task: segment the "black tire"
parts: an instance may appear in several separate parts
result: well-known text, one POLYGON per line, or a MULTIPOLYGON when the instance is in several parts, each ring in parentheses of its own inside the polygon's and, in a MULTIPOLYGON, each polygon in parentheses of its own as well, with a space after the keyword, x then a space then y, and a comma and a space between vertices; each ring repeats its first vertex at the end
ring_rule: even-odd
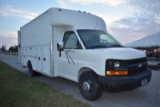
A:
POLYGON ((29 70, 29 77, 35 77, 37 74, 37 72, 36 72, 32 69, 32 65, 30 65, 28 66, 29 70))
POLYGON ((83 73, 80 77, 79 82, 79 89, 82 95, 82 96, 88 100, 93 101, 99 98, 99 96, 100 98, 103 92, 101 85, 98 83, 97 76, 95 75, 91 72, 85 72, 87 73, 83 73))

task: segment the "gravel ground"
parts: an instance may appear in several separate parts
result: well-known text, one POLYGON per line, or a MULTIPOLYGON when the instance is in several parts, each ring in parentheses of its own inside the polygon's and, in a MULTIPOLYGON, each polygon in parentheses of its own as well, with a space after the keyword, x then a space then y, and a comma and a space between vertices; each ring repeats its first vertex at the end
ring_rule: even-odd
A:
MULTIPOLYGON (((153 69, 152 73, 152 77, 151 82, 147 85, 131 91, 116 93, 112 93, 104 92, 101 98, 95 101, 88 101, 83 98, 80 93, 78 88, 78 84, 74 82, 61 78, 52 78, 42 75, 34 78, 49 85, 67 94, 74 96, 74 98, 75 98, 89 104, 93 107, 107 107, 105 106, 112 107, 160 107, 160 71, 154 71, 153 69)), ((23 68, 19 61, 18 60, 17 56, 13 56, 9 55, 0 54, 0 60, 1 60, 7 64, 15 68, 21 72, 27 75, 28 74, 28 70, 27 68, 23 68)))

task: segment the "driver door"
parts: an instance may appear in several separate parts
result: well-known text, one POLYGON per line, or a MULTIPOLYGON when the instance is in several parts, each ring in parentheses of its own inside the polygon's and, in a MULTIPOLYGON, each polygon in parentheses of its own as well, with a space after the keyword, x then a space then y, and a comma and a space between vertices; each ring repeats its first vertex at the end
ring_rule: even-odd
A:
POLYGON ((82 49, 82 48, 75 33, 76 32, 70 31, 66 31, 68 32, 65 32, 63 39, 63 43, 64 51, 61 52, 61 56, 59 56, 59 62, 58 66, 60 74, 60 76, 64 77, 68 79, 76 81, 76 79, 78 71, 78 66, 79 58, 78 60, 79 54, 79 50, 82 49))

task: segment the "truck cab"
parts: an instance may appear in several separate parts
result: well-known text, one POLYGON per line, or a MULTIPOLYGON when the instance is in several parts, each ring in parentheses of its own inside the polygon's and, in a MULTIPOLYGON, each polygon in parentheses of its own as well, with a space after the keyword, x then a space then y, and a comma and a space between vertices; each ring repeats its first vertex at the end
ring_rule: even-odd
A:
POLYGON ((61 66, 59 71, 63 71, 62 75, 69 79, 76 80, 79 84, 79 88, 81 93, 86 99, 90 100, 94 100, 101 96, 103 90, 108 91, 122 91, 131 90, 145 85, 150 81, 151 77, 151 71, 147 69, 147 59, 145 53, 141 51, 135 49, 127 48, 121 45, 120 43, 107 33, 103 31, 99 30, 89 29, 79 29, 81 30, 71 31, 66 31, 64 34, 62 42, 58 43, 57 47, 59 51, 60 66, 61 66), (80 72, 75 72, 78 71, 80 72))

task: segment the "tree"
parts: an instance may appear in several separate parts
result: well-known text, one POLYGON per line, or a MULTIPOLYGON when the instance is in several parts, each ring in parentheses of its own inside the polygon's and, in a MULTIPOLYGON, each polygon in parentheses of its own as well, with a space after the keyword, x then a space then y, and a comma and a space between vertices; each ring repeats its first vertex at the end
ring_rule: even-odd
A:
POLYGON ((6 52, 6 46, 4 44, 2 47, 2 52, 6 52))
POLYGON ((16 52, 14 53, 18 52, 18 46, 16 44, 15 46, 11 46, 8 51, 11 52, 16 52))

